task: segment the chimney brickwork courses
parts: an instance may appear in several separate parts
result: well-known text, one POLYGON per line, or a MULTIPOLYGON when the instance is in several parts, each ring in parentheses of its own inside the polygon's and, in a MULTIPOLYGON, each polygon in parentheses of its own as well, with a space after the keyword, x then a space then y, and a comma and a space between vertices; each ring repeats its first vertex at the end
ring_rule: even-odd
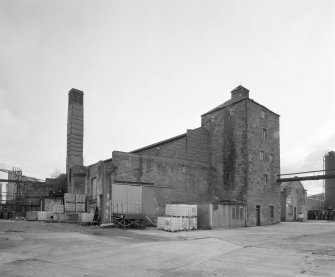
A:
POLYGON ((67 135, 67 154, 66 169, 68 174, 70 169, 73 166, 83 166, 83 145, 84 123, 83 98, 84 95, 82 91, 76 89, 72 89, 69 91, 68 102, 68 112, 67 135))

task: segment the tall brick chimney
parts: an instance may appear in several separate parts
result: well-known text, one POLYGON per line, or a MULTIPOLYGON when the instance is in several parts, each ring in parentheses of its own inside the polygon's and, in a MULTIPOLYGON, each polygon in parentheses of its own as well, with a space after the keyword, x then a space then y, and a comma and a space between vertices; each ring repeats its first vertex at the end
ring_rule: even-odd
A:
POLYGON ((70 169, 74 166, 83 166, 83 136, 84 128, 83 105, 83 99, 84 93, 81 91, 73 88, 69 91, 68 98, 68 111, 67 134, 67 147, 66 170, 69 177, 70 173, 70 169))

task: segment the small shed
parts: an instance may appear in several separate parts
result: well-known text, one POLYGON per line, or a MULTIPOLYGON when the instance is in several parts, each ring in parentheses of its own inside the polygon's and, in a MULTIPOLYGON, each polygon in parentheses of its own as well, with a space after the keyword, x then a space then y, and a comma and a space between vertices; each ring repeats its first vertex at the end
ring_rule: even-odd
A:
POLYGON ((236 203, 230 202, 209 202, 211 203, 198 204, 198 224, 199 228, 231 228, 246 227, 246 207, 244 204, 235 202, 236 203))

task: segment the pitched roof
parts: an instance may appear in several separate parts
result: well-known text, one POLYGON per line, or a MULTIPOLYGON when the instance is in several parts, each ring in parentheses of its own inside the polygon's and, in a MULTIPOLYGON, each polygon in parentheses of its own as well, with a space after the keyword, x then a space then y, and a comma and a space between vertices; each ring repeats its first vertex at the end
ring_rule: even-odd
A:
POLYGON ((244 87, 240 85, 238 86, 230 92, 233 94, 243 92, 249 92, 249 90, 244 87))
POLYGON ((242 101, 248 99, 246 98, 242 99, 231 99, 227 101, 213 109, 201 115, 203 116, 214 112, 224 108, 231 105, 242 101))
POLYGON ((260 104, 252 99, 248 98, 244 98, 242 99, 231 99, 227 101, 213 109, 201 115, 201 116, 205 116, 206 115, 222 109, 227 107, 233 104, 235 104, 243 101, 248 100, 254 103, 275 115, 279 116, 280 115, 272 111, 263 105, 260 104))
POLYGON ((202 115, 205 115, 216 111, 224 108, 230 105, 241 101, 249 98, 249 90, 244 87, 240 85, 231 91, 232 98, 227 101, 213 109, 202 115), (240 94, 240 97, 236 97, 237 94, 240 94), (241 97, 242 95, 242 99, 241 97))
POLYGON ((186 136, 186 133, 179 135, 162 141, 146 146, 132 151, 128 153, 135 153, 152 148, 157 147, 164 144, 169 143, 173 141, 177 140, 186 136))
POLYGON ((290 188, 299 186, 305 190, 304 186, 302 185, 301 181, 292 181, 288 182, 285 182, 281 184, 281 188, 286 188, 290 187, 290 188))

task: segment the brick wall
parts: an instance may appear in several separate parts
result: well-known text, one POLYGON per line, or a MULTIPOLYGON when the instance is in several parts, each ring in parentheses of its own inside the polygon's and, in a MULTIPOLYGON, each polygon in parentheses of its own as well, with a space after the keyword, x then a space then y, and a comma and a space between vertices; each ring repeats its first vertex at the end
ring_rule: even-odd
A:
POLYGON ((111 175, 114 170, 114 166, 111 159, 105 161, 101 161, 88 167, 86 180, 87 202, 87 207, 88 211, 94 211, 97 206, 101 217, 105 222, 109 222, 111 209, 110 210, 111 190, 111 175))
POLYGON ((69 175, 68 187, 67 192, 77 194, 84 194, 86 191, 86 180, 87 170, 85 166, 72 166, 69 174, 70 176, 69 175))
MULTIPOLYGON (((17 196, 17 193, 19 193, 19 196, 28 198, 31 197, 41 197, 48 196, 50 191, 59 190, 63 188, 64 187, 62 183, 52 182, 47 182, 23 183, 25 184, 20 186, 19 192, 17 191, 17 187, 16 183, 9 182, 7 185, 8 200, 13 199, 13 197, 17 196)), ((21 176, 20 180, 25 181, 27 181, 31 179, 31 178, 25 176, 21 176)), ((8 178, 11 179, 15 179, 15 176, 9 173, 8 178)))
POLYGON ((199 128, 192 130, 187 130, 186 143, 186 148, 187 146, 186 153, 187 154, 186 158, 193 161, 198 162, 203 162, 208 164, 209 162, 209 134, 207 130, 205 128, 199 127, 199 128))
POLYGON ((104 220, 109 222, 111 214, 111 208, 110 204, 111 204, 112 177, 111 177, 114 171, 115 171, 115 167, 113 163, 113 160, 108 160, 103 163, 103 166, 100 167, 100 170, 99 175, 101 175, 103 179, 102 182, 103 187, 102 188, 104 192, 101 199, 101 209, 103 209, 102 214, 102 219, 106 219, 104 220))
POLYGON ((211 175, 211 196, 213 201, 234 201, 246 203, 246 172, 247 168, 246 151, 246 109, 245 100, 228 106, 222 109, 217 110, 202 117, 202 126, 209 131, 210 151, 210 163, 212 168, 211 175), (232 115, 229 109, 234 108, 234 112, 232 115))
POLYGON ((84 130, 83 121, 84 117, 83 104, 83 92, 72 88, 69 92, 68 103, 68 111, 67 134, 67 164, 66 169, 68 174, 68 169, 75 165, 83 166, 83 134, 84 130))
POLYGON ((280 170, 279 135, 279 116, 273 113, 264 107, 249 99, 245 99, 241 101, 233 101, 229 104, 213 111, 202 116, 202 127, 208 130, 209 134, 210 161, 211 169, 210 189, 212 200, 223 201, 237 201, 246 204, 248 213, 247 222, 248 226, 256 226, 256 205, 260 206, 261 225, 271 224, 280 222, 280 190, 279 186, 276 182, 276 176, 280 170), (270 206, 274 207, 274 217, 270 219, 270 206), (264 153, 264 160, 259 159, 259 152, 261 149, 264 153), (266 129, 267 137, 263 144, 263 129, 266 129), (267 174, 267 183, 264 182, 264 174, 267 174), (271 153, 271 162, 269 161, 271 153))
POLYGON ((63 197, 46 197, 44 198, 43 199, 43 211, 53 212, 53 209, 55 205, 62 205, 64 204, 63 197))
POLYGON ((248 189, 247 194, 248 222, 248 226, 256 226, 256 205, 260 205, 260 217, 261 225, 271 224, 280 222, 280 184, 276 182, 276 177, 280 172, 279 124, 279 116, 273 113, 264 107, 248 99, 247 104, 247 111, 248 119, 247 123, 248 149, 248 189), (274 206, 274 217, 270 218, 270 206, 274 206), (267 130, 265 140, 263 140, 263 129, 267 130), (264 152, 263 160, 260 159, 260 151, 264 152), (267 182, 265 179, 265 173, 267 177, 267 182))
POLYGON ((186 135, 176 139, 168 141, 168 142, 160 144, 158 144, 155 146, 138 151, 135 152, 135 154, 153 156, 168 157, 177 159, 181 159, 185 158, 187 149, 187 140, 186 135))
POLYGON ((111 172, 110 176, 112 181, 122 181, 154 183, 154 194, 156 206, 156 215, 164 214, 165 204, 173 202, 199 202, 208 201, 208 165, 205 163, 191 161, 180 159, 171 159, 171 158, 132 154, 114 151, 113 154, 111 172))
POLYGON ((152 147, 148 146, 141 150, 142 149, 132 152, 132 153, 140 155, 154 156, 161 157, 167 157, 177 159, 185 159, 202 162, 209 163, 208 131, 205 128, 200 127, 193 130, 189 129, 185 135, 182 135, 174 139, 167 140, 166 142, 158 143, 152 147))
POLYGON ((51 191, 55 190, 55 186, 51 184, 41 183, 32 183, 27 185, 21 186, 21 196, 26 197, 39 197, 48 196, 50 191, 51 191))
POLYGON ((97 201, 96 190, 97 181, 99 177, 98 173, 98 169, 99 165, 103 162, 99 162, 94 164, 87 167, 86 186, 85 184, 86 189, 87 201, 87 211, 90 212, 94 212, 95 209, 97 205, 97 201))

